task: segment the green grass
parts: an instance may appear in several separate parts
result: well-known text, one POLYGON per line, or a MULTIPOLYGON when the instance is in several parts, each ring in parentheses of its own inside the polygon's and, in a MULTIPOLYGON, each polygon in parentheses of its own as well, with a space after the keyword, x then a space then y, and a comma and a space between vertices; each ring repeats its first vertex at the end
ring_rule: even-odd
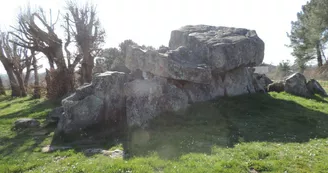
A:
POLYGON ((326 92, 328 88, 328 81, 319 81, 319 83, 323 86, 321 87, 325 88, 326 92))
POLYGON ((312 99, 306 99, 281 93, 247 95, 230 98, 222 98, 214 101, 194 105, 183 113, 170 114, 155 118, 151 123, 148 130, 137 129, 130 133, 128 141, 121 142, 110 138, 106 145, 101 145, 104 149, 123 148, 128 151, 131 157, 127 159, 113 159, 100 155, 87 156, 82 153, 83 146, 77 146, 70 150, 47 153, 40 152, 41 148, 52 143, 53 129, 42 129, 51 132, 46 135, 34 135, 32 131, 15 132, 10 130, 14 121, 19 118, 30 117, 43 121, 46 115, 56 104, 43 99, 33 100, 26 98, 11 99, 7 97, 0 97, 0 172, 112 172, 116 173, 131 172, 145 173, 150 172, 178 172, 229 172, 233 173, 246 172, 252 167, 259 172, 293 172, 297 173, 306 172, 328 172, 328 112, 328 99, 317 96, 312 99))

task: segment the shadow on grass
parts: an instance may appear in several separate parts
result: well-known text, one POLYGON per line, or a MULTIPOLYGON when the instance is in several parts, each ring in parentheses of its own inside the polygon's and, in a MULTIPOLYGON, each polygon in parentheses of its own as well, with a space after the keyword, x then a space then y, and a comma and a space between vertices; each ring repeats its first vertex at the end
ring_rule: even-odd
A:
MULTIPOLYGON (((161 158, 168 159, 175 159, 182 155, 190 153, 199 153, 210 154, 214 146, 223 148, 232 147, 236 144, 242 142, 279 142, 283 143, 298 142, 298 143, 307 142, 311 139, 328 137, 328 114, 307 108, 293 101, 289 101, 275 98, 267 94, 254 94, 228 98, 221 98, 214 101, 195 104, 183 112, 177 113, 168 113, 156 118, 151 121, 147 130, 139 129, 130 129, 128 135, 125 133, 110 132, 113 133, 105 138, 100 132, 96 136, 90 135, 81 140, 73 142, 60 143, 53 139, 52 144, 55 145, 72 146, 76 152, 80 152, 84 149, 91 148, 99 148, 108 149, 119 144, 123 144, 124 151, 131 157, 148 155, 152 153, 157 153, 161 158)), ((10 145, 0 150, 0 154, 14 152, 23 144, 29 140, 34 140, 34 144, 27 149, 32 150, 48 137, 45 136, 35 139, 29 136, 19 134, 12 139, 0 139, 0 141, 10 140, 10 145)), ((32 109, 24 112, 5 116, 13 118, 22 116, 30 112, 42 110, 50 104, 45 102, 40 105, 32 107, 32 109)), ((313 102, 313 106, 323 101, 319 99, 313 102)))
POLYGON ((323 98, 326 98, 326 96, 323 96, 315 95, 309 98, 310 99, 315 100, 315 101, 324 103, 328 103, 328 101, 327 101, 323 98))
MULTIPOLYGON (((190 153, 198 153, 211 154, 213 146, 225 148, 232 147, 236 144, 242 142, 280 142, 284 143, 297 142, 308 142, 311 138, 328 138, 328 115, 324 113, 307 108, 292 101, 283 100, 274 98, 267 94, 254 94, 228 98, 221 98, 214 101, 195 104, 183 112, 177 113, 168 113, 157 117, 151 121, 147 130, 143 129, 133 128, 129 130, 128 135, 112 135, 112 137, 103 138, 98 133, 98 138, 94 136, 85 140, 76 141, 73 145, 76 151, 80 151, 84 148, 92 148, 99 147, 108 149, 120 143, 123 144, 124 151, 128 154, 129 158, 136 156, 145 156, 156 152, 161 158, 168 159, 175 159, 182 155, 190 153)), ((323 101, 319 97, 313 100, 314 105, 323 101)))
MULTIPOLYGON (((30 102, 28 108, 18 111, 9 114, 1 115, 0 118, 0 122, 2 119, 6 119, 23 118, 28 117, 30 114, 42 112, 47 109, 51 109, 56 107, 60 105, 60 102, 58 101, 52 101, 48 100, 41 102, 38 100, 28 99, 30 100, 22 100, 12 103, 9 105, 5 105, 4 107, 9 107, 11 106, 10 105, 17 104, 22 103, 26 101, 28 101, 30 102)), ((37 116, 36 117, 32 117, 37 119, 40 118, 46 118, 37 116)), ((40 116, 44 116, 44 114, 40 114, 40 116)))
POLYGON ((28 117, 37 119, 41 120, 45 119, 49 110, 59 105, 59 101, 43 101, 30 99, 28 98, 18 99, 9 96, 0 99, 4 102, 10 102, 9 104, 5 104, 2 108, 6 108, 10 109, 12 105, 16 107, 23 102, 25 104, 26 108, 18 110, 13 113, 5 114, 0 116, 0 129, 4 129, 6 135, 0 135, 0 156, 4 156, 13 154, 17 154, 25 152, 31 152, 36 149, 38 149, 39 145, 46 139, 51 137, 47 136, 54 131, 54 127, 46 128, 41 128, 31 129, 16 131, 15 132, 10 130, 16 118, 24 118, 28 117), (28 102, 28 105, 26 106, 25 102, 28 102))
MULTIPOLYGON (((158 117, 152 121, 148 130, 134 130, 130 132, 128 143, 126 149, 131 156, 144 156, 156 151, 161 158, 176 158, 184 154, 191 153, 203 153, 210 154, 213 146, 224 147, 233 147, 236 143, 243 142, 280 142, 284 143, 297 142, 307 142, 311 139, 318 138, 328 138, 328 115, 324 113, 306 108, 292 101, 276 99, 266 94, 256 94, 254 95, 247 95, 229 98, 222 98, 211 102, 207 102, 193 105, 183 114, 169 114, 158 117)), ((314 100, 313 105, 317 104, 314 100)))
POLYGON ((5 96, 0 97, 0 102, 5 101, 11 100, 13 98, 11 96, 7 95, 5 96))
POLYGON ((7 104, 1 107, 0 108, 1 109, 5 109, 11 106, 11 104, 7 104))
POLYGON ((0 146, 2 146, 0 149, 0 155, 4 157, 9 155, 13 155, 17 154, 18 155, 22 153, 26 152, 30 153, 36 150, 40 150, 40 144, 50 136, 48 136, 54 129, 52 128, 37 128, 33 129, 30 129, 22 131, 17 131, 16 135, 13 137, 0 137, 0 146))

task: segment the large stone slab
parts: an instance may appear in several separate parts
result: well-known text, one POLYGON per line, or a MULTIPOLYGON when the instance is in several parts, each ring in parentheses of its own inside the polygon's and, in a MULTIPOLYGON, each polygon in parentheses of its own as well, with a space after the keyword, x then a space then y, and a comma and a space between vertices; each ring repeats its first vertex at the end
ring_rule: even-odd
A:
POLYGON ((211 70, 208 65, 196 63, 192 61, 193 55, 185 47, 181 47, 173 51, 171 51, 167 54, 163 54, 153 50, 144 50, 140 47, 136 46, 131 46, 128 50, 126 59, 125 60, 126 65, 132 72, 138 69, 145 72, 149 72, 157 76, 179 80, 184 80, 196 83, 202 83, 209 84, 211 81, 211 70))
POLYGON ((263 61, 264 55, 264 42, 260 39, 255 31, 239 28, 210 26, 206 25, 189 25, 173 31, 172 30, 169 45, 170 49, 176 49, 181 46, 183 46, 191 50, 193 55, 197 57, 195 63, 204 63, 210 65, 213 70, 217 70, 221 72, 226 72, 241 66, 246 67, 259 65, 263 61))
POLYGON ((246 94, 255 93, 255 89, 253 83, 253 79, 251 74, 247 68, 243 67, 233 70, 228 72, 223 75, 223 79, 225 91, 225 96, 234 96, 246 94))
POLYGON ((126 84, 125 88, 126 100, 126 112, 127 122, 128 126, 147 127, 149 121, 155 117, 167 112, 178 111, 187 107, 188 105, 188 98, 185 92, 176 86, 171 84, 167 83, 165 79, 155 78, 150 80, 135 80, 126 84))
POLYGON ((182 85, 182 87, 183 91, 187 94, 189 101, 189 103, 194 103, 212 100, 218 97, 224 96, 225 92, 224 83, 222 80, 221 76, 217 75, 219 76, 213 76, 213 79, 210 84, 199 84, 190 82, 178 81, 172 81, 171 83, 175 84, 176 85, 182 85))
POLYGON ((227 96, 234 96, 252 93, 256 92, 252 75, 247 68, 241 67, 228 72, 223 74, 217 74, 213 73, 212 80, 210 84, 199 84, 186 81, 168 80, 171 84, 179 87, 186 93, 188 97, 189 103, 194 103, 212 100, 218 97, 227 96))
POLYGON ((94 78, 91 84, 85 85, 77 89, 75 93, 61 101, 64 109, 64 113, 61 117, 59 122, 57 126, 57 131, 66 134, 72 134, 89 127, 97 125, 103 125, 106 123, 118 121, 121 117, 125 115, 125 107, 124 84, 127 82, 128 78, 126 74, 122 72, 106 72, 98 75, 94 78))

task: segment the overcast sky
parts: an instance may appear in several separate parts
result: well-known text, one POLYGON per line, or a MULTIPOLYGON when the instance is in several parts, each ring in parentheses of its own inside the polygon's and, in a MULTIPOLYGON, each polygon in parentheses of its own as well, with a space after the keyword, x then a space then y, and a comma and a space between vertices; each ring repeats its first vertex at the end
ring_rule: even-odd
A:
MULTIPOLYGON (((290 31, 290 22, 296 19, 296 13, 301 10, 301 5, 305 4, 307 0, 207 0, 110 0, 91 0, 97 7, 100 20, 107 34, 105 47, 117 47, 119 43, 126 39, 131 39, 140 44, 150 45, 156 47, 162 45, 168 45, 171 30, 177 29, 184 25, 203 24, 219 26, 223 26, 238 27, 256 30, 259 36, 265 43, 265 62, 276 64, 283 60, 288 59, 292 61, 291 50, 284 46, 289 43, 286 33, 290 31)), ((14 25, 16 21, 16 17, 20 6, 28 3, 27 0, 1 0, 0 13, 0 27, 2 30, 9 29, 9 25, 14 25)), ((54 12, 59 9, 64 12, 65 0, 29 0, 32 6, 38 5, 46 9, 52 8, 54 12)), ((5 72, 0 64, 0 74, 5 72)), ((41 62, 46 64, 46 61, 41 62)))

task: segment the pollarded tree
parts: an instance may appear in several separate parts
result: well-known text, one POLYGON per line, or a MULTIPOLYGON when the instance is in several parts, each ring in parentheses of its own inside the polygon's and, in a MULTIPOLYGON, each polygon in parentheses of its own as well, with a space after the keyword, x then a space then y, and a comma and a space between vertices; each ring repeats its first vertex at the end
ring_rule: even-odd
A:
POLYGON ((3 48, 3 39, 5 38, 4 33, 2 33, 0 39, 0 60, 2 63, 7 74, 12 93, 11 95, 14 97, 19 96, 21 96, 20 89, 20 88, 17 81, 13 71, 13 66, 10 60, 7 58, 3 48))
POLYGON ((9 78, 12 91, 12 96, 16 96, 23 97, 27 95, 25 82, 23 81, 28 81, 30 73, 31 59, 31 57, 27 56, 26 49, 20 47, 16 44, 9 41, 11 36, 7 33, 3 33, 1 34, 0 43, 0 59, 7 72, 7 74, 9 78), (24 77, 23 72, 26 68, 26 72, 24 77))
MULTIPOLYGON (((76 66, 81 60, 82 56, 68 57, 70 59, 67 60, 64 55, 63 50, 63 41, 58 36, 55 32, 55 26, 59 18, 52 23, 52 17, 50 17, 50 22, 48 22, 44 10, 41 8, 31 13, 31 9, 28 7, 26 11, 19 14, 18 21, 18 27, 14 28, 15 32, 10 33, 16 38, 10 41, 22 47, 27 48, 32 52, 41 52, 47 57, 49 64, 50 68, 47 72, 47 96, 52 99, 59 98, 74 90, 74 71, 76 66)), ((67 45, 68 46, 71 40, 68 38, 65 44, 65 49, 67 45)))
POLYGON ((94 5, 86 3, 84 6, 79 7, 78 2, 68 1, 66 6, 69 12, 66 16, 68 23, 66 30, 72 37, 76 43, 78 48, 78 52, 82 55, 81 69, 80 73, 81 77, 80 80, 80 84, 89 83, 92 81, 92 70, 94 67, 94 60, 97 55, 101 52, 101 47, 104 42, 105 32, 101 25, 96 12, 96 8, 94 5))

